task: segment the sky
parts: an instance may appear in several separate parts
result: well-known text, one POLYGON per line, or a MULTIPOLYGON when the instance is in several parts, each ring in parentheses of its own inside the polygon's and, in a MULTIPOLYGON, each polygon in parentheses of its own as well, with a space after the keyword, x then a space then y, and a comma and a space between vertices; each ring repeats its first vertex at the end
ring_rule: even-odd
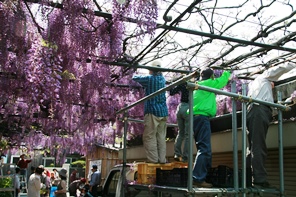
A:
MULTIPOLYGON (((235 0, 237 1, 221 0, 216 1, 211 0, 207 1, 202 1, 202 8, 207 8, 202 11, 208 22, 213 22, 216 29, 214 29, 214 34, 219 34, 219 31, 237 20, 243 19, 248 13, 256 11, 260 6, 260 2, 262 2, 266 5, 273 0, 263 0, 265 1, 251 0, 247 1, 243 8, 238 10, 234 7, 243 3, 246 0, 235 0), (212 9, 208 9, 215 5, 217 3, 214 16, 212 14, 212 9)), ((284 6, 280 3, 276 3, 258 15, 251 17, 245 22, 237 24, 225 32, 223 36, 245 40, 249 40, 258 34, 260 30, 260 23, 267 24, 271 24, 286 15, 292 11, 290 6, 284 6)), ((219 57, 220 54, 226 51, 230 47, 227 42, 216 39, 211 43, 204 45, 201 51, 195 55, 193 59, 190 63, 191 66, 203 67, 207 67, 211 59, 219 57)), ((208 38, 195 35, 192 35, 171 31, 164 36, 178 45, 178 49, 186 48, 190 45, 200 42, 208 38)), ((208 25, 200 14, 195 13, 190 15, 186 15, 182 18, 187 20, 180 22, 179 27, 209 33, 211 32, 208 25)), ((183 69, 183 64, 187 67, 186 61, 190 59, 186 55, 187 53, 194 54, 194 49, 185 51, 166 56, 165 58, 159 59, 163 62, 163 66, 169 68, 183 69), (184 59, 182 64, 180 64, 180 59, 184 59)), ((168 15, 172 17, 173 20, 191 4, 195 0, 179 0, 175 6, 169 11, 168 15)), ((282 54, 282 52, 274 50, 267 55, 245 63, 241 65, 247 67, 254 65, 254 61, 259 63, 266 62, 272 58, 282 54)), ((258 42, 268 44, 275 42, 287 32, 281 30, 276 32, 264 39, 255 40, 258 42)), ((240 47, 229 54, 224 60, 228 60, 249 52, 255 49, 254 47, 240 47)), ((158 23, 160 24, 164 24, 163 15, 169 5, 167 2, 174 2, 171 0, 166 2, 158 1, 160 9, 158 23)), ((155 54, 153 51, 145 57, 144 61, 139 63, 144 64, 155 54)), ((149 38, 144 41, 142 46, 138 46, 139 51, 152 41, 149 38)), ((289 47, 296 48, 296 46, 288 43, 284 47, 289 47)), ((296 1, 290 1, 292 6, 296 7, 296 1)), ((155 36, 164 30, 160 29, 156 31, 155 36)), ((54 0, 54 2, 62 3, 62 0, 54 0)), ((288 0, 281 0, 277 2, 289 2, 288 0)), ((289 29, 296 29, 295 25, 288 28, 289 29)), ((117 0, 121 3, 125 3, 125 0, 117 0)), ((98 2, 102 2, 106 0, 98 0, 98 2)), ((233 45, 237 43, 230 43, 233 45)), ((267 27, 263 25, 262 27, 267 27)))
MULTIPOLYGON (((284 5, 280 3, 276 3, 267 8, 261 13, 249 18, 246 22, 236 25, 225 33, 224 36, 245 40, 249 40, 257 35, 261 29, 260 24, 269 24, 269 25, 292 12, 292 7, 284 5)), ((224 26, 228 26, 229 24, 242 19, 251 12, 255 12, 261 5, 260 2, 264 2, 264 6, 272 1, 268 0, 263 1, 251 0, 245 4, 244 8, 239 10, 239 12, 233 7, 246 1, 240 0, 235 1, 221 0, 217 0, 217 7, 230 7, 226 9, 216 9, 212 20, 216 28, 224 28, 218 23, 225 22, 224 26)), ((197 63, 206 67, 207 65, 208 58, 215 58, 217 54, 224 50, 222 46, 228 44, 223 41, 215 40, 215 44, 210 45, 207 47, 201 53, 197 54, 198 58, 197 63)), ((200 15, 195 14, 195 15, 190 16, 189 20, 181 23, 179 27, 202 31, 209 33, 209 29, 205 21, 201 19, 200 15), (199 29, 195 27, 200 26, 199 29)), ((175 38, 181 46, 185 47, 190 43, 206 39, 205 37, 184 35, 185 34, 174 34, 174 32, 168 33, 175 38), (194 37, 193 41, 188 37, 194 37)), ((267 44, 272 44, 287 33, 282 29, 268 36, 268 38, 256 40, 256 42, 267 44)), ((181 11, 186 9, 189 4, 194 1, 186 0, 181 0, 169 13, 174 19, 179 15, 172 10, 177 10, 181 11)), ((228 58, 233 58, 239 56, 244 53, 249 53, 251 49, 248 47, 240 47, 239 50, 234 50, 228 58)), ((266 56, 263 56, 259 61, 258 57, 258 64, 266 58, 266 61, 283 53, 284 52, 274 50, 266 56)), ((212 7, 216 1, 202 1, 206 7, 212 7)), ((294 48, 295 48, 295 43, 289 43, 284 46, 294 48)), ((160 14, 159 23, 163 23, 162 14, 160 14)), ((210 10, 207 16, 209 21, 212 12, 210 10)), ((290 31, 296 28, 295 23, 293 26, 289 27, 290 31)), ((296 7, 296 1, 292 1, 289 3, 296 7)), ((288 22, 288 20, 278 24, 281 25, 288 22)), ((163 4, 163 13, 166 8, 163 4)), ((218 30, 213 33, 218 35, 218 30)), ((282 0, 281 2, 287 2, 289 1, 282 0)), ((261 27, 266 28, 264 25, 261 27)), ((245 66, 251 65, 250 63, 245 66)))

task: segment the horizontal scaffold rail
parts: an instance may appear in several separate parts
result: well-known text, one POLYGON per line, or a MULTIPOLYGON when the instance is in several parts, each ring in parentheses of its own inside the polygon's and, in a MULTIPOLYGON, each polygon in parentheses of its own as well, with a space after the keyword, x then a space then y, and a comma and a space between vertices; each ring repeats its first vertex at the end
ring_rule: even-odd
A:
POLYGON ((225 95, 234 98, 238 100, 241 100, 245 102, 251 103, 253 102, 277 108, 283 111, 290 111, 291 107, 275 103, 268 102, 250 97, 239 94, 234 93, 221 90, 200 85, 196 83, 190 82, 188 82, 189 80, 197 75, 197 71, 187 75, 171 84, 149 95, 142 98, 126 107, 123 108, 117 111, 116 114, 120 114, 129 109, 159 94, 169 90, 173 87, 183 83, 187 82, 187 88, 204 90, 218 94, 225 95))
POLYGON ((239 188, 237 192, 234 188, 193 188, 191 192, 187 189, 183 187, 172 187, 168 186, 150 185, 133 184, 129 184, 128 187, 137 189, 142 190, 152 191, 156 191, 163 192, 161 191, 167 192, 180 193, 180 195, 186 195, 193 194, 194 196, 198 196, 201 194, 206 194, 211 195, 209 194, 216 195, 221 195, 225 196, 229 194, 230 195, 246 193, 261 194, 263 189, 265 191, 264 192, 277 195, 279 194, 279 191, 273 188, 274 189, 264 189, 252 187, 248 188, 239 188))
POLYGON ((157 95, 164 92, 169 90, 173 87, 186 82, 190 80, 192 78, 196 76, 198 72, 196 71, 187 75, 171 84, 149 95, 142 98, 126 107, 123 108, 116 112, 116 114, 118 114, 122 113, 131 108, 157 95))
POLYGON ((251 98, 253 97, 243 96, 243 95, 225 91, 200 85, 196 83, 188 82, 187 81, 187 86, 188 88, 197 89, 203 90, 211 92, 218 94, 225 95, 236 99, 239 100, 250 103, 257 103, 273 107, 277 108, 283 111, 290 111, 291 109, 291 107, 275 103, 265 101, 257 99, 251 98))

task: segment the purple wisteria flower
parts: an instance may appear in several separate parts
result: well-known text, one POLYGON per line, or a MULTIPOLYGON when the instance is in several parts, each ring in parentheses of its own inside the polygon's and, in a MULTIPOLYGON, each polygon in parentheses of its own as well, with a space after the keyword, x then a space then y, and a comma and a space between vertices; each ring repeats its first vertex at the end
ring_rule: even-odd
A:
POLYGON ((291 95, 291 99, 295 105, 296 103, 296 89, 291 95))

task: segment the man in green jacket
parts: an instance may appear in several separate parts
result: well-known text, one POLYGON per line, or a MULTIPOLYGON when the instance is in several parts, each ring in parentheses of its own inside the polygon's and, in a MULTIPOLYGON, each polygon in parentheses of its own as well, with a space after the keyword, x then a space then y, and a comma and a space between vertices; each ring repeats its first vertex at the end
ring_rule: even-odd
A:
MULTIPOLYGON (((215 93, 202 90, 195 90, 193 93, 193 109, 194 119, 193 126, 194 138, 196 143, 197 153, 193 169, 193 185, 200 187, 209 188, 213 185, 205 181, 207 174, 207 169, 211 167, 212 160, 211 141, 211 130, 209 117, 215 117, 217 109, 216 102, 216 97, 215 93)), ((214 75, 213 70, 208 68, 201 72, 201 81, 197 82, 200 85, 209 87, 217 89, 220 89, 227 85, 230 77, 230 71, 224 71, 221 77, 214 79, 214 75)))

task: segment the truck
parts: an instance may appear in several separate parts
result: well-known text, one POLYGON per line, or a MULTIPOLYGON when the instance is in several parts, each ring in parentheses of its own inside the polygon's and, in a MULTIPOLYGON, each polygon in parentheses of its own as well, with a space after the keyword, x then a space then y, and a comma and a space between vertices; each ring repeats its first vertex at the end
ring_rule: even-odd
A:
POLYGON ((244 188, 239 188, 236 190, 231 186, 208 188, 198 188, 193 186, 191 190, 187 185, 187 168, 185 163, 182 164, 178 162, 163 164, 154 164, 140 162, 120 164, 114 166, 110 171, 104 183, 99 189, 99 196, 102 197, 156 197, 169 197, 196 196, 201 197, 226 196, 230 197, 231 196, 241 195, 246 192, 246 196, 261 196, 264 191, 264 196, 274 196, 279 194, 279 192, 276 188, 272 189, 265 189, 252 187, 244 188), (160 181, 159 177, 155 177, 160 175, 160 181))
MULTIPOLYGON (((155 184, 155 173, 151 173, 151 171, 158 170, 157 168, 162 169, 160 168, 168 169, 173 167, 175 163, 159 164, 154 164, 139 162, 134 163, 127 163, 126 165, 120 164, 116 165, 110 170, 106 179, 102 186, 101 185, 99 191, 99 196, 106 197, 120 197, 124 196, 133 197, 143 197, 168 196, 172 197, 183 196, 188 192, 186 188, 178 188, 173 187, 159 186, 155 184), (144 169, 148 173, 140 174, 139 175, 139 171, 143 171, 143 169, 139 169, 140 166, 145 166, 144 169), (122 176, 125 174, 125 177, 122 176)), ((185 164, 183 170, 187 169, 185 164)))
MULTIPOLYGON (((159 185, 158 181, 143 181, 143 177, 139 176, 144 173, 138 168, 143 164, 137 163, 114 166, 110 171, 101 189, 100 196, 104 197, 141 196, 180 196, 219 196, 245 196, 262 196, 266 197, 277 196, 295 196, 295 178, 294 174, 295 170, 295 140, 294 140, 296 124, 295 123, 295 105, 292 105, 292 110, 281 111, 280 105, 276 104, 271 104, 278 109, 274 116, 276 121, 270 125, 267 140, 269 154, 267 165, 269 173, 268 178, 273 186, 274 184, 277 188, 270 189, 258 188, 250 186, 240 186, 240 180, 231 186, 210 188, 201 188, 191 187, 187 185, 187 179, 182 179, 185 184, 182 185, 182 181, 178 181, 179 185, 173 185, 171 181, 173 176, 167 176, 167 180, 170 184, 163 183, 159 185), (283 125, 283 118, 286 119, 283 125), (283 133, 285 138, 283 139, 283 133)), ((236 113, 236 109, 232 110, 232 114, 215 118, 212 131, 217 130, 211 135, 213 158, 212 166, 220 165, 222 162, 239 170, 238 158, 242 158, 241 163, 245 162, 246 138, 246 129, 243 125, 246 115, 246 103, 243 102, 243 109, 241 113, 236 113), (239 135, 242 140, 237 140, 239 135)), ((275 87, 277 93, 286 91, 288 88, 290 91, 281 97, 287 99, 294 90, 296 81, 294 77, 292 82, 286 85, 275 87)), ((134 159, 140 159, 141 153, 137 147, 133 150, 129 148, 129 160, 134 159)), ((182 177, 183 170, 179 171, 178 177, 182 177)), ((224 94, 223 91, 216 91, 216 93, 224 94)), ((236 98, 242 98, 242 95, 236 95, 236 98)), ((146 176, 150 175, 146 169, 146 176)), ((167 150, 173 150, 173 148, 167 148, 167 150)), ((240 163, 240 167, 246 169, 240 163)), ((236 179, 239 172, 236 172, 236 179)), ((123 158, 127 155, 123 153, 123 158)), ((236 106, 234 102, 232 106, 236 106)), ((125 107, 123 111, 128 109, 125 107)))

